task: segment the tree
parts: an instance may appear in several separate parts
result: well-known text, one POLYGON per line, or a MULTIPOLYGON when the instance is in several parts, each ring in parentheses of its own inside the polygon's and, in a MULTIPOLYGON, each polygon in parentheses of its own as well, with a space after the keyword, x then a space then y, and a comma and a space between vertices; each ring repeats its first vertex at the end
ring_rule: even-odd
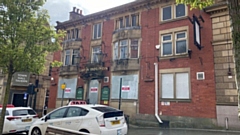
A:
POLYGON ((58 51, 61 47, 60 46, 60 42, 63 36, 64 36, 64 32, 60 31, 59 30, 57 34, 54 29, 50 27, 48 22, 49 18, 47 11, 39 8, 44 4, 45 0, 0 0, 0 63, 0 68, 2 68, 4 72, 7 76, 7 81, 1 114, 0 123, 0 134, 2 134, 6 109, 6 104, 7 106, 10 90, 12 77, 15 72, 25 71, 35 73, 41 73, 45 69, 44 65, 46 61, 45 56, 50 52, 58 51))
POLYGON ((191 8, 196 8, 201 9, 211 5, 214 3, 214 0, 176 0, 176 3, 187 4, 185 5, 190 5, 191 8))

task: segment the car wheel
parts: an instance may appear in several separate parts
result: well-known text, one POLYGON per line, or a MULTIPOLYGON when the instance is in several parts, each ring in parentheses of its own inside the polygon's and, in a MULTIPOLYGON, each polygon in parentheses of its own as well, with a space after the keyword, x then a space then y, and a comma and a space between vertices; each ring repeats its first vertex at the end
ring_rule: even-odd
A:
POLYGON ((91 133, 89 131, 85 129, 81 129, 80 132, 89 133, 91 133))
POLYGON ((34 128, 31 133, 31 135, 42 135, 40 129, 38 128, 34 128))

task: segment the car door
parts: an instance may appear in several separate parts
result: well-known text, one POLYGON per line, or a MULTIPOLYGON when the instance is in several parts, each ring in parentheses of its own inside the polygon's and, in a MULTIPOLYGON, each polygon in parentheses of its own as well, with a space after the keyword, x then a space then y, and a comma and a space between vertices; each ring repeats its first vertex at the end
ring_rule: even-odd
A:
POLYGON ((61 108, 47 115, 46 117, 48 117, 48 120, 46 122, 50 125, 58 127, 62 127, 63 126, 62 124, 62 120, 64 117, 68 108, 69 107, 63 107, 65 108, 61 108))
POLYGON ((71 129, 77 131, 80 129, 82 121, 82 118, 88 113, 83 113, 86 112, 85 110, 80 107, 69 107, 68 112, 67 110, 66 116, 67 117, 63 118, 62 123, 64 126, 62 127, 69 129, 71 129))

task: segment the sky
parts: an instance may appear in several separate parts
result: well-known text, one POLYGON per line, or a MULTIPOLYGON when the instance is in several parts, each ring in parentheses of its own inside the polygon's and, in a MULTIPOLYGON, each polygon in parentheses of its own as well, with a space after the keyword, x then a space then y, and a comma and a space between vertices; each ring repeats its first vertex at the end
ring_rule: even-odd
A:
POLYGON ((75 7, 81 10, 82 10, 83 15, 86 15, 101 11, 107 9, 121 5, 134 1, 135 0, 46 0, 48 1, 44 4, 43 8, 48 10, 48 14, 50 15, 50 21, 51 25, 56 25, 56 21, 61 21, 59 22, 67 21, 69 18, 69 11, 70 13, 73 9, 73 7, 75 7))

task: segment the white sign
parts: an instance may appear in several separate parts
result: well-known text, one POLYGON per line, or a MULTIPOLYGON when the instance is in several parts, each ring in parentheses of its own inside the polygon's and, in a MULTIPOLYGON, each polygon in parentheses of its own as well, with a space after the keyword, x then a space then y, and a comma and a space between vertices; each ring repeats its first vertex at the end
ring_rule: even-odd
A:
POLYGON ((98 92, 98 88, 96 87, 91 87, 90 90, 91 93, 94 93, 98 92))
POLYGON ((122 86, 122 92, 129 92, 130 90, 130 86, 122 86))
POLYGON ((70 93, 71 92, 71 88, 65 88, 65 93, 70 93))

